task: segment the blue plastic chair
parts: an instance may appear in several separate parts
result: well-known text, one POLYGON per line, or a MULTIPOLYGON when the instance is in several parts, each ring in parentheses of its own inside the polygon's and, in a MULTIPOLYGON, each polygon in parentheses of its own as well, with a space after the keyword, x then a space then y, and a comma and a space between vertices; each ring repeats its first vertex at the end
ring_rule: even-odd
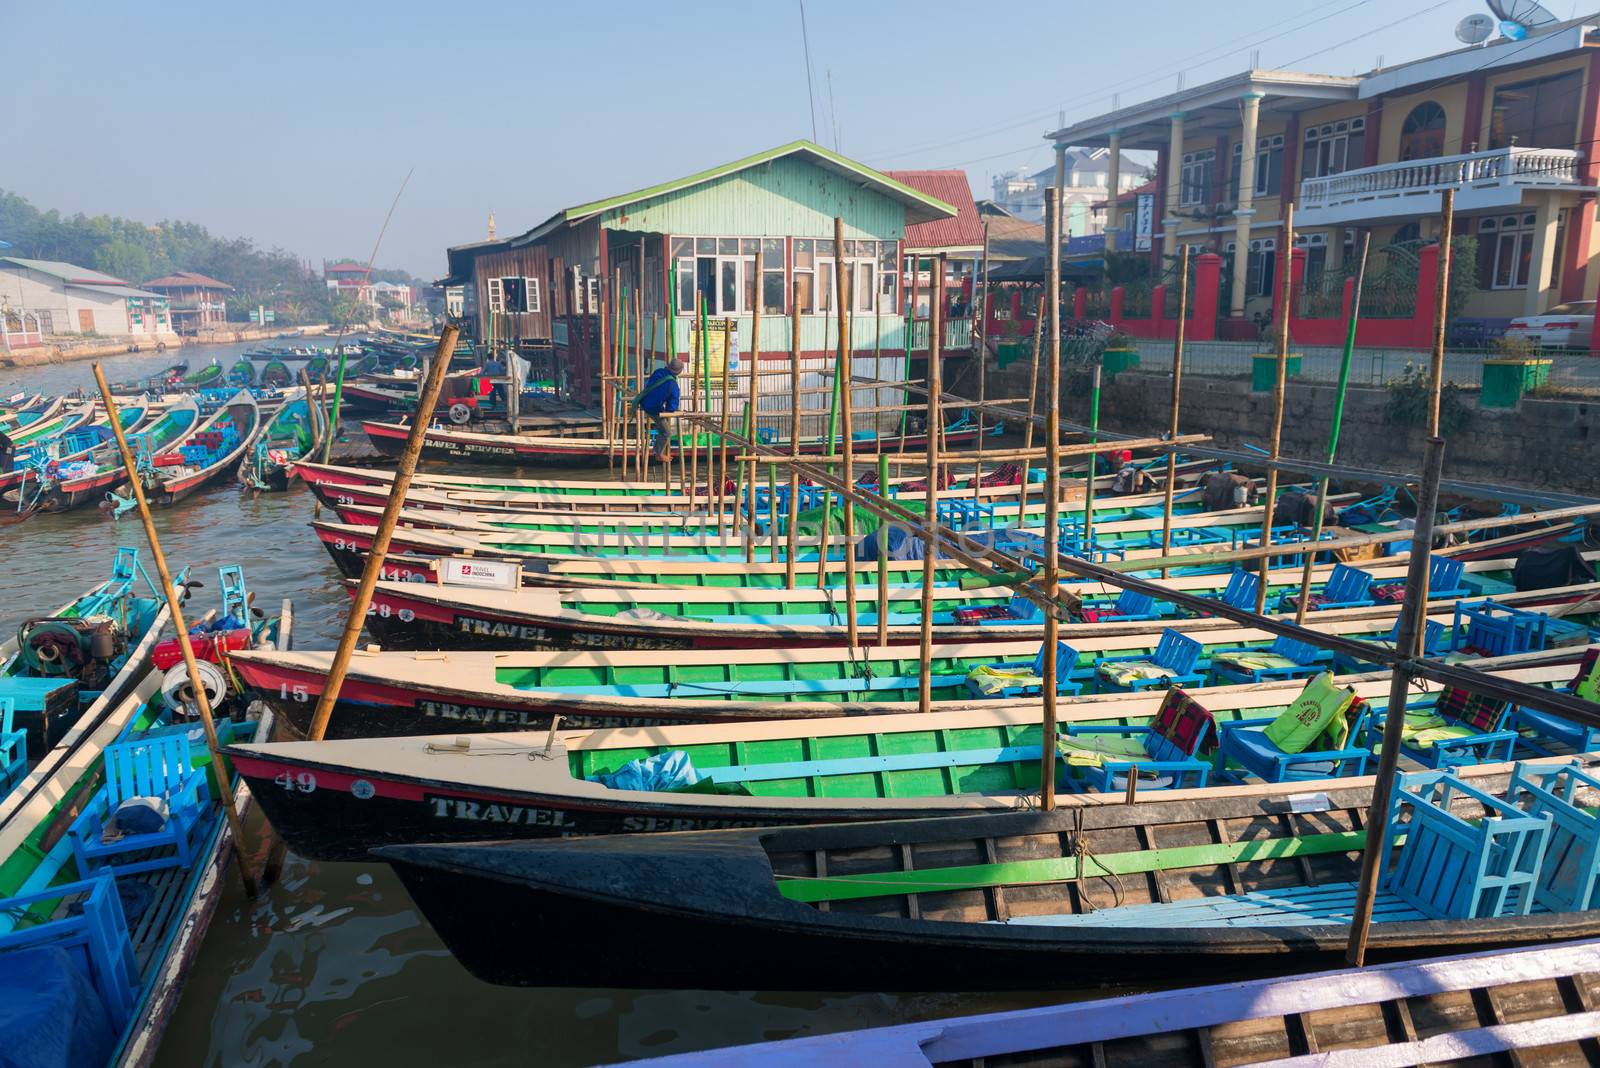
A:
POLYGON ((1307 643, 1280 635, 1266 649, 1243 647, 1214 650, 1210 657, 1213 678, 1217 681, 1249 683, 1277 679, 1292 679, 1320 673, 1331 659, 1331 654, 1307 643), (1291 664, 1262 667, 1250 666, 1240 661, 1252 654, 1259 655, 1263 652, 1290 660, 1291 664))
POLYGON ((27 759, 26 730, 14 729, 15 700, 11 698, 0 698, 0 797, 4 797, 27 773, 27 759))
POLYGON ((1510 655, 1544 649, 1547 639, 1548 616, 1501 605, 1491 600, 1469 603, 1457 603, 1449 651, 1465 652, 1487 657, 1510 655))
POLYGON ((0 934, 0 960, 4 951, 50 946, 64 948, 83 968, 111 1015, 117 1030, 124 1026, 135 1005, 141 980, 115 881, 109 874, 103 874, 0 901, 0 915, 19 917, 42 906, 49 906, 53 918, 34 924, 19 926, 0 934), (63 909, 53 903, 66 899, 76 907, 63 909))
POLYGON ((1429 598, 1457 598, 1471 596, 1473 592, 1463 585, 1464 562, 1456 558, 1435 556, 1430 560, 1429 583, 1429 598))
POLYGON ((1143 691, 1151 688, 1203 683, 1204 674, 1197 670, 1204 648, 1201 642, 1170 628, 1164 630, 1153 654, 1130 654, 1095 658, 1095 672, 1098 688, 1103 692, 1143 691), (1119 664, 1146 668, 1146 676, 1121 683, 1105 670, 1109 666, 1119 664))
MULTIPOLYGON (((1423 655, 1430 657, 1438 655, 1444 650, 1448 632, 1445 625, 1433 620, 1426 620, 1424 628, 1423 655)), ((1334 673, 1341 674, 1380 670, 1382 666, 1374 662, 1363 661, 1341 651, 1333 653, 1332 662, 1334 673)), ((1381 644, 1393 649, 1397 640, 1399 625, 1397 621, 1381 644)))
POLYGON ((69 828, 79 873, 88 874, 110 865, 119 874, 158 870, 171 867, 187 868, 196 860, 209 793, 204 772, 193 768, 188 740, 185 735, 168 735, 116 743, 104 749, 106 782, 69 828), (122 802, 132 797, 161 797, 167 802, 168 818, 162 830, 141 834, 129 834, 108 842, 104 837, 105 826, 122 802))
POLYGON ((1245 782, 1244 777, 1227 766, 1233 763, 1264 781, 1276 783, 1363 775, 1372 754, 1370 750, 1352 743, 1363 737, 1371 709, 1366 702, 1358 699, 1345 715, 1349 728, 1341 748, 1308 750, 1292 754, 1285 752, 1267 737, 1265 729, 1277 717, 1254 717, 1221 724, 1219 748, 1216 758, 1216 775, 1220 781, 1245 782))

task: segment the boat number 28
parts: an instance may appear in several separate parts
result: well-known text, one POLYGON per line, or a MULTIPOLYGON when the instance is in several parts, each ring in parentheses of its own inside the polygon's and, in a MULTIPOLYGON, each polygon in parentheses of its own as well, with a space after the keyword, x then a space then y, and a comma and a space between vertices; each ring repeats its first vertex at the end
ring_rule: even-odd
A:
POLYGON ((317 784, 315 775, 307 770, 296 773, 285 771, 276 776, 273 781, 286 791, 293 792, 311 793, 315 791, 317 784))

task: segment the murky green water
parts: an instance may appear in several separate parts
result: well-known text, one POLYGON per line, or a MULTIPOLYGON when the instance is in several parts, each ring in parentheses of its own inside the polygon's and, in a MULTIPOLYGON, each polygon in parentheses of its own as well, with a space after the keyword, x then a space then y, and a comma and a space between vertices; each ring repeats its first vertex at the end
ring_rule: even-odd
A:
MULTIPOLYGON (((279 883, 253 903, 231 882, 157 1059, 163 1066, 324 1064, 439 1065, 578 1065, 1060 1000, 1062 995, 854 995, 499 988, 476 981, 453 961, 384 864, 316 864, 291 855, 279 883)), ((334 567, 307 527, 313 498, 302 488, 252 498, 225 482, 156 517, 171 566, 191 566, 207 587, 195 596, 204 604, 216 595, 215 568, 239 562, 262 603, 294 598, 299 648, 328 647, 343 623, 344 600, 334 567)), ((0 632, 72 598, 104 573, 118 545, 143 546, 143 534, 133 516, 114 522, 92 511, 36 517, 0 533, 0 632)), ((184 357, 197 367, 215 357, 227 365, 247 344, 107 359, 105 372, 112 381, 144 376, 184 357)), ((0 374, 0 396, 22 389, 58 391, 93 385, 86 362, 0 374)))

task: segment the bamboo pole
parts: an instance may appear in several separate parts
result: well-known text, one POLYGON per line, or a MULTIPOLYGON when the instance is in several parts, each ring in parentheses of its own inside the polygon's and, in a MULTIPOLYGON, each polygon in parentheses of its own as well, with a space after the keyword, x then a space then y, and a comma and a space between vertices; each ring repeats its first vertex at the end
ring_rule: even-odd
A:
MULTIPOLYGON (((1282 428, 1284 416, 1292 291, 1294 234, 1292 201, 1283 205, 1283 235, 1280 242, 1280 270, 1282 276, 1279 295, 1276 380, 1274 394, 1274 412, 1269 455, 1272 462, 1280 458, 1282 428)), ((1263 505, 1263 516, 1260 535, 1262 547, 1271 545, 1271 530, 1278 480, 1277 466, 1269 466, 1263 505)), ((1268 565, 1264 557, 1259 573, 1256 601, 1256 613, 1264 613, 1268 587, 1268 565)))
MULTIPOLYGON (((1088 468, 1083 498, 1084 509, 1083 530, 1083 547, 1089 558, 1093 558, 1094 519, 1093 514, 1096 482, 1098 477, 1098 451, 1089 451, 1088 468)), ((1097 450, 1099 441, 1098 433, 1102 392, 1103 363, 1097 361, 1092 369, 1090 412, 1090 445, 1092 450, 1097 450)), ((1056 460, 1059 464, 1059 445, 1056 460)))
MULTIPOLYGON (((836 384, 838 388, 838 408, 841 419, 841 443, 843 458, 842 480, 851 487, 855 484, 852 405, 853 401, 853 316, 852 312, 853 286, 846 276, 843 217, 836 216, 834 220, 835 245, 839 255, 835 272, 838 324, 840 336, 836 359, 836 384)), ((847 499, 844 503, 843 532, 843 559, 845 586, 847 644, 853 659, 859 640, 856 595, 856 570, 854 564, 855 530, 855 504, 847 499)), ((819 574, 825 569, 825 558, 819 562, 819 574)))
POLYGON ((1443 192, 1440 221, 1438 265, 1435 295, 1435 314, 1430 373, 1430 396, 1428 420, 1428 437, 1441 437, 1440 418, 1440 402, 1444 363, 1449 290, 1452 262, 1453 219, 1455 188, 1446 188, 1443 192))
MULTIPOLYGON (((1359 313, 1370 242, 1370 232, 1363 232, 1344 346, 1327 450, 1327 461, 1331 466, 1336 459, 1359 321, 1359 313)), ((1310 539, 1311 549, 1305 552, 1296 610, 1296 623, 1303 623, 1306 617, 1312 573, 1323 529, 1330 479, 1325 476, 1318 481, 1314 519, 1310 539)))
MULTIPOLYGON (((663 275, 665 351, 667 364, 676 359, 675 312, 677 299, 674 270, 669 237, 663 237, 663 275)), ((673 448, 672 435, 667 433, 664 420, 663 433, 666 437, 663 453, 667 458, 662 464, 664 490, 670 494, 672 483, 672 465, 675 457, 682 450, 673 448)), ((680 479, 680 491, 685 490, 680 479)), ((690 498, 691 508, 694 501, 690 498)))
MULTIPOLYGON (((758 245, 755 261, 754 303, 750 362, 749 412, 751 420, 751 440, 760 441, 760 336, 763 295, 762 279, 763 263, 763 249, 758 245)), ((749 510, 749 537, 746 543, 746 563, 753 563, 755 556, 756 528, 756 492, 759 475, 759 465, 754 460, 748 465, 747 502, 749 510)), ((769 512, 773 504, 769 499, 769 512)))
MULTIPOLYGON (((1036 317, 1028 400, 1028 415, 1024 430, 1024 451, 1031 452, 1033 448, 1038 383, 1041 361, 1042 334, 1045 315, 1041 302, 1035 313, 1036 317)), ((1025 510, 1029 491, 1031 465, 1024 458, 1018 492, 1019 515, 1025 510)))
MULTIPOLYGON (((1176 446, 1199 445, 1213 440, 1206 434, 1181 434, 1175 442, 1164 435, 1158 437, 1136 438, 1118 438, 1116 443, 1128 449, 1146 449, 1164 453, 1176 446)), ((1049 454, 1048 446, 1039 446, 1029 450, 1015 449, 998 451, 986 454, 991 460, 1004 460, 1041 459, 1049 454)), ((1062 457, 1085 456, 1104 447, 1096 443, 1085 442, 1071 445, 1060 445, 1059 452, 1062 457)), ((964 463, 975 454, 965 452, 941 452, 939 463, 947 472, 950 467, 964 463)), ((926 457, 890 457, 886 461, 895 467, 926 468, 926 457)), ((842 462, 842 454, 822 455, 806 456, 806 462, 816 465, 839 466, 842 462)), ((786 464, 792 461, 789 457, 772 457, 763 455, 758 458, 766 462, 786 464)))
MULTIPOLYGON (((727 546, 728 519, 727 512, 727 493, 728 485, 727 472, 728 456, 727 437, 730 425, 730 406, 729 402, 731 345, 734 335, 730 323, 725 320, 724 325, 726 339, 720 393, 720 431, 716 448, 708 450, 708 482, 712 479, 710 456, 717 455, 717 471, 715 477, 715 506, 719 531, 719 545, 725 550, 727 546)), ((738 502, 736 497, 734 504, 733 526, 738 529, 738 502)), ((708 484, 708 498, 711 489, 708 484)))
POLYGON ((989 225, 986 220, 983 227, 983 253, 982 288, 977 292, 974 306, 971 344, 978 360, 977 457, 974 463, 973 486, 973 497, 976 502, 981 497, 985 406, 987 401, 986 388, 987 341, 982 328, 985 319, 984 310, 988 287, 989 261, 989 225))
MULTIPOLYGON (((799 466, 802 425, 800 384, 801 364, 801 283, 797 280, 793 283, 791 295, 790 379, 790 468, 789 497, 787 502, 785 587, 792 590, 796 588, 797 521, 799 512, 800 473, 799 466)), ((823 562, 819 560, 819 569, 823 562)))
MULTIPOLYGON (((640 276, 641 283, 635 293, 634 308, 634 332, 633 375, 635 382, 635 395, 642 390, 642 372, 644 357, 643 321, 644 307, 643 271, 641 266, 640 276)), ((645 477, 644 447, 640 440, 644 422, 644 413, 635 409, 632 413, 630 431, 635 459, 635 477, 642 482, 645 477)), ((643 258, 643 247, 641 243, 641 265, 643 258)))
MULTIPOLYGON (((916 317, 915 313, 918 293, 918 259, 914 254, 911 258, 910 272, 911 284, 910 297, 905 318, 904 338, 905 352, 905 376, 908 382, 912 381, 911 374, 911 361, 913 348, 916 317)), ((910 404, 901 418, 900 436, 897 446, 897 455, 903 456, 906 451, 909 428, 910 404)), ((904 263, 904 256, 898 258, 897 262, 904 263)))
POLYGON ((200 675, 182 609, 157 532, 134 457, 121 422, 116 404, 100 363, 95 362, 93 371, 124 467, 157 570, 161 586, 179 642, 186 671, 202 723, 225 814, 233 841, 235 856, 246 893, 253 898, 260 890, 246 860, 243 828, 217 734, 208 695, 200 675))
MULTIPOLYGON (((1390 807, 1403 735, 1404 708, 1412 674, 1403 660, 1394 666, 1384 724, 1383 741, 1366 825, 1367 831, 1346 958, 1353 967, 1364 966, 1381 857, 1391 848, 1390 807)), ((1408 658, 1418 656, 1426 607, 1426 591, 1418 597, 1420 580, 1426 578, 1432 549, 1433 527, 1442 470, 1444 443, 1439 437, 1430 437, 1425 445, 1424 478, 1419 494, 1419 512, 1413 535, 1405 597, 1396 632, 1396 651, 1408 658)))
MULTIPOLYGON (((1187 291, 1190 266, 1190 247, 1184 244, 1180 252, 1177 318, 1175 328, 1169 437, 1176 440, 1179 430, 1181 384, 1188 299, 1187 291)), ((1167 455, 1163 507, 1162 556, 1170 552, 1173 507, 1177 460, 1177 454, 1174 450, 1167 455)), ((1161 577, 1168 578, 1168 570, 1163 568, 1161 577)), ((1090 482, 1094 472, 1091 464, 1090 482)))
POLYGON ((399 458, 387 502, 374 534, 369 552, 323 692, 314 713, 308 737, 315 742, 323 739, 363 626, 376 584, 380 577, 393 533, 403 508, 425 438, 459 334, 459 327, 448 323, 443 331, 426 379, 421 388, 417 407, 405 445, 399 458))
MULTIPOLYGON (((887 520, 881 520, 878 533, 876 608, 877 612, 877 645, 885 648, 888 644, 888 533, 887 520)), ((877 457, 878 491, 880 496, 887 497, 888 455, 880 450, 877 457)))
MULTIPOLYGON (((832 493, 825 490, 822 496, 822 518, 819 543, 819 564, 816 583, 818 590, 826 586, 827 571, 826 565, 831 549, 831 523, 832 493)), ((825 441, 826 454, 832 455, 837 444, 840 413, 840 400, 843 381, 836 368, 830 387, 830 404, 825 441)), ((835 253, 835 300, 838 305, 837 293, 842 286, 843 265, 843 244, 836 238, 834 243, 835 253)), ((841 305, 835 309, 839 325, 835 344, 837 352, 847 328, 845 311, 841 305)))
POLYGON ((613 272, 613 281, 609 289, 602 285, 602 317, 608 313, 611 317, 611 334, 603 343, 602 370, 602 401, 604 416, 603 430, 607 439, 608 467, 613 473, 616 468, 617 453, 616 444, 616 388, 615 377, 617 365, 618 330, 621 317, 621 270, 618 266, 613 272))
MULTIPOLYGON (((707 299, 703 293, 698 295, 699 368, 690 367, 691 391, 691 410, 699 414, 698 397, 703 396, 705 405, 704 411, 709 412, 710 381, 709 358, 709 340, 707 299), (704 382, 703 394, 700 389, 702 378, 704 382)), ((699 469, 700 453, 699 442, 700 430, 696 423, 690 423, 690 452, 687 462, 689 466, 689 493, 692 504, 700 489, 699 469)), ((710 506, 710 454, 708 449, 706 458, 708 469, 706 507, 710 506)))
MULTIPOLYGON (((940 436, 937 432, 941 420, 942 376, 940 341, 941 309, 931 303, 927 372, 928 388, 927 469, 925 487, 925 526, 930 531, 937 528, 939 489, 939 458, 940 436)), ((923 536, 924 562, 922 584, 919 659, 919 711, 926 713, 931 710, 931 673, 933 608, 939 546, 932 536, 923 536)), ((940 253, 934 267, 942 273, 946 254, 940 253)))
MULTIPOLYGON (((1042 714, 1041 753, 1041 808, 1047 812, 1056 806, 1055 770, 1058 686, 1056 652, 1059 636, 1059 621, 1056 608, 1059 598, 1058 554, 1059 550, 1060 468, 1060 186, 1050 186, 1046 192, 1047 293, 1050 331, 1049 391, 1046 400, 1046 511, 1043 570, 1043 593, 1050 608, 1045 611, 1041 681, 1042 714)), ((1093 462, 1091 454, 1089 485, 1093 484, 1093 462)))

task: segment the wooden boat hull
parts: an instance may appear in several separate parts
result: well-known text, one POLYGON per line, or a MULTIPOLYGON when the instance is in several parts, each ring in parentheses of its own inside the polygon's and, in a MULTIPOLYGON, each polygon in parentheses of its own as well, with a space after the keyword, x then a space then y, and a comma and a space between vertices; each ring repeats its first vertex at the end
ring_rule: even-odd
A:
POLYGON ((261 412, 255 401, 242 394, 246 399, 231 403, 221 409, 195 433, 205 432, 226 419, 231 420, 239 431, 239 440, 233 449, 203 469, 174 477, 160 479, 151 495, 152 503, 166 507, 180 502, 232 470, 253 443, 262 426, 261 412))
MULTIPOLYGON (((570 438, 523 435, 495 435, 430 428, 425 436, 422 451, 423 458, 481 463, 540 466, 600 466, 619 454, 621 443, 599 438, 574 437, 570 438)), ((374 447, 387 456, 399 456, 409 433, 409 426, 365 421, 361 424, 374 447)), ((914 434, 859 443, 857 452, 864 455, 901 447, 902 439, 906 449, 926 448, 926 434, 914 434)), ((951 446, 976 440, 977 430, 949 431, 945 440, 951 446)), ((802 442, 801 454, 820 454, 824 449, 822 442, 802 442)))
MULTIPOLYGON (((478 978, 503 985, 616 986, 710 989, 933 991, 1076 988, 1112 979, 1158 979, 1186 972, 1218 978, 1337 966, 1347 948, 1348 925, 1245 928, 1046 926, 964 922, 931 900, 916 918, 813 908, 777 894, 771 855, 949 847, 949 856, 982 857, 976 843, 1025 843, 1074 834, 1076 819, 1091 837, 1127 805, 908 821, 754 831, 698 831, 542 841, 386 846, 374 851, 394 867, 419 907, 459 961, 478 978)), ((1600 911, 1488 919, 1384 922, 1372 925, 1368 959, 1376 962, 1600 936, 1600 911)), ((1208 819, 1281 819, 1293 811, 1286 798, 1242 795, 1201 802, 1187 797, 1138 805, 1140 821, 1167 809, 1176 822, 1204 827, 1208 819)), ((1334 804, 1357 805, 1369 788, 1330 791, 1334 804)), ((1063 900, 1075 891, 1058 885, 1063 900)))

